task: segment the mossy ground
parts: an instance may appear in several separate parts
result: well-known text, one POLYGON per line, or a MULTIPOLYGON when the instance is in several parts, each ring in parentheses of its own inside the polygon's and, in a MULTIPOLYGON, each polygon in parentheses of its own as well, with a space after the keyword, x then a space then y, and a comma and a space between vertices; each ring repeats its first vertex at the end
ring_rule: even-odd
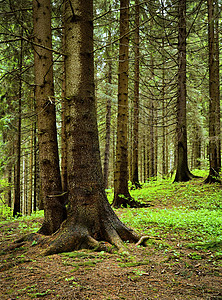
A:
POLYGON ((139 232, 151 236, 145 247, 126 244, 130 252, 130 256, 121 255, 117 253, 111 254, 105 252, 79 251, 44 257, 38 256, 35 245, 27 244, 20 248, 9 251, 4 251, 10 243, 25 233, 32 232, 37 229, 43 218, 38 217, 14 220, 8 219, 0 223, 1 252, 0 281, 0 299, 89 299, 95 300, 104 299, 189 299, 222 299, 222 208, 221 185, 203 185, 201 180, 193 180, 192 182, 172 185, 165 182, 147 183, 141 190, 133 192, 135 198, 151 204, 150 208, 126 209, 120 209, 115 211, 121 219, 139 232))

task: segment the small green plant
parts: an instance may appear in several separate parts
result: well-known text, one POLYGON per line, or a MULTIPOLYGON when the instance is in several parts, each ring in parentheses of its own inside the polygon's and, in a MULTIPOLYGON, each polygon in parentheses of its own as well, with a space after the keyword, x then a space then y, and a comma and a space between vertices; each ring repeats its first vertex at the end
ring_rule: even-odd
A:
POLYGON ((4 204, 0 203, 0 223, 1 221, 12 220, 13 218, 13 214, 12 209, 8 206, 4 204))
POLYGON ((188 257, 193 260, 201 260, 203 258, 202 255, 198 254, 200 253, 194 252, 189 254, 188 253, 188 257))

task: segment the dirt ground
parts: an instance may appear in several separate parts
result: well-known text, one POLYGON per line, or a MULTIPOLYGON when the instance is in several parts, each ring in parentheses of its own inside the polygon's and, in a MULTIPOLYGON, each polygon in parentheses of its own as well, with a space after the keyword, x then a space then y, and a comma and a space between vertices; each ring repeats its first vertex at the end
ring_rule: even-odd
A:
MULTIPOLYGON (((184 299, 222 299, 222 271, 221 256, 218 260, 211 251, 204 251, 188 249, 179 242, 169 238, 162 243, 155 242, 146 248, 129 244, 130 256, 115 254, 109 254, 104 252, 78 251, 66 254, 54 255, 46 257, 40 257, 35 251, 35 245, 26 245, 18 249, 4 251, 11 242, 21 236, 21 224, 14 222, 1 225, 0 232, 1 247, 0 258, 1 262, 0 269, 0 300, 25 299, 89 299, 93 300, 124 299, 165 299, 184 299), (163 247, 167 244, 173 247, 163 247)), ((24 227, 31 226, 28 222, 37 222, 28 220, 24 227)))

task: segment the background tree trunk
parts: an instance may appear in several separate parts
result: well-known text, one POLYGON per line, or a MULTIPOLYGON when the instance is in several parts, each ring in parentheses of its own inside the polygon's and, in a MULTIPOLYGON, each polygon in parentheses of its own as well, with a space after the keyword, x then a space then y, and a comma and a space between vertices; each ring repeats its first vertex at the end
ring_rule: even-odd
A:
POLYGON ((210 171, 205 183, 220 182, 220 178, 219 173, 221 168, 220 129, 220 103, 219 80, 219 63, 218 30, 218 22, 216 21, 218 17, 218 11, 217 7, 218 5, 217 0, 208 0, 208 36, 209 58, 209 121, 209 153, 210 171))
POLYGON ((186 98, 187 94, 186 85, 186 1, 180 0, 178 2, 178 62, 178 85, 177 108, 177 122, 176 129, 177 137, 176 141, 177 153, 177 167, 176 171, 175 182, 188 181, 193 177, 189 170, 188 166, 187 151, 187 133, 186 110, 186 98))
MULTIPOLYGON (((111 130, 111 100, 112 94, 111 90, 112 78, 112 63, 110 51, 111 51, 110 47, 108 48, 107 49, 108 69, 107 78, 108 88, 107 95, 108 97, 106 103, 106 125, 105 144, 104 163, 103 173, 104 179, 105 188, 107 189, 108 188, 109 166, 110 148, 111 130)), ((109 43, 111 43, 111 32, 109 28, 108 32, 109 38, 109 43)))
POLYGON ((139 54, 140 56, 139 45, 139 27, 140 21, 139 23, 140 13, 139 0, 136 0, 135 3, 135 39, 134 37, 135 43, 135 57, 134 78, 134 92, 133 113, 134 118, 133 121, 133 151, 132 157, 133 155, 132 164, 132 183, 136 188, 140 188, 141 186, 139 182, 139 171, 138 161, 139 139, 139 75, 139 67, 140 61, 139 54))
POLYGON ((17 134, 17 138, 15 152, 16 150, 16 165, 14 169, 15 170, 14 193, 13 215, 13 218, 21 213, 21 190, 20 186, 21 172, 21 119, 22 99, 22 75, 23 55, 23 40, 21 40, 20 54, 19 59, 19 83, 18 104, 18 113, 17 134))
POLYGON ((128 83, 129 61, 129 0, 120 0, 120 30, 119 53, 118 90, 118 105, 117 128, 117 137, 116 154, 116 158, 114 176, 114 195, 113 206, 117 208, 122 206, 126 207, 132 203, 131 198, 128 187, 128 83))

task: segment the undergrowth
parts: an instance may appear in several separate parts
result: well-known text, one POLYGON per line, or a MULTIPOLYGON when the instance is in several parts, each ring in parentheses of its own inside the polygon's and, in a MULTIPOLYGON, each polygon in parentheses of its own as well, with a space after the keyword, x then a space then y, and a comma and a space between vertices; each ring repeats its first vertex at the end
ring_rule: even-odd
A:
MULTIPOLYGON (((135 200, 149 204, 151 206, 147 208, 130 209, 130 208, 115 210, 122 221, 142 234, 152 236, 163 240, 167 238, 175 241, 175 243, 182 240, 188 247, 200 247, 204 249, 221 249, 222 245, 222 188, 217 184, 203 184, 203 179, 197 179, 184 183, 172 183, 172 179, 161 179, 149 181, 143 184, 141 189, 132 189, 131 194, 135 200)), ((0 205, 0 223, 11 222, 18 221, 21 232, 32 231, 36 231, 40 225, 38 219, 43 217, 43 211, 36 212, 29 216, 24 216, 13 219, 11 210, 4 205, 0 205), (35 221, 32 226, 28 224, 30 220, 35 221)), ((107 191, 108 200, 112 203, 113 193, 111 189, 107 191)), ((204 175, 203 171, 198 171, 194 175, 204 175)))

